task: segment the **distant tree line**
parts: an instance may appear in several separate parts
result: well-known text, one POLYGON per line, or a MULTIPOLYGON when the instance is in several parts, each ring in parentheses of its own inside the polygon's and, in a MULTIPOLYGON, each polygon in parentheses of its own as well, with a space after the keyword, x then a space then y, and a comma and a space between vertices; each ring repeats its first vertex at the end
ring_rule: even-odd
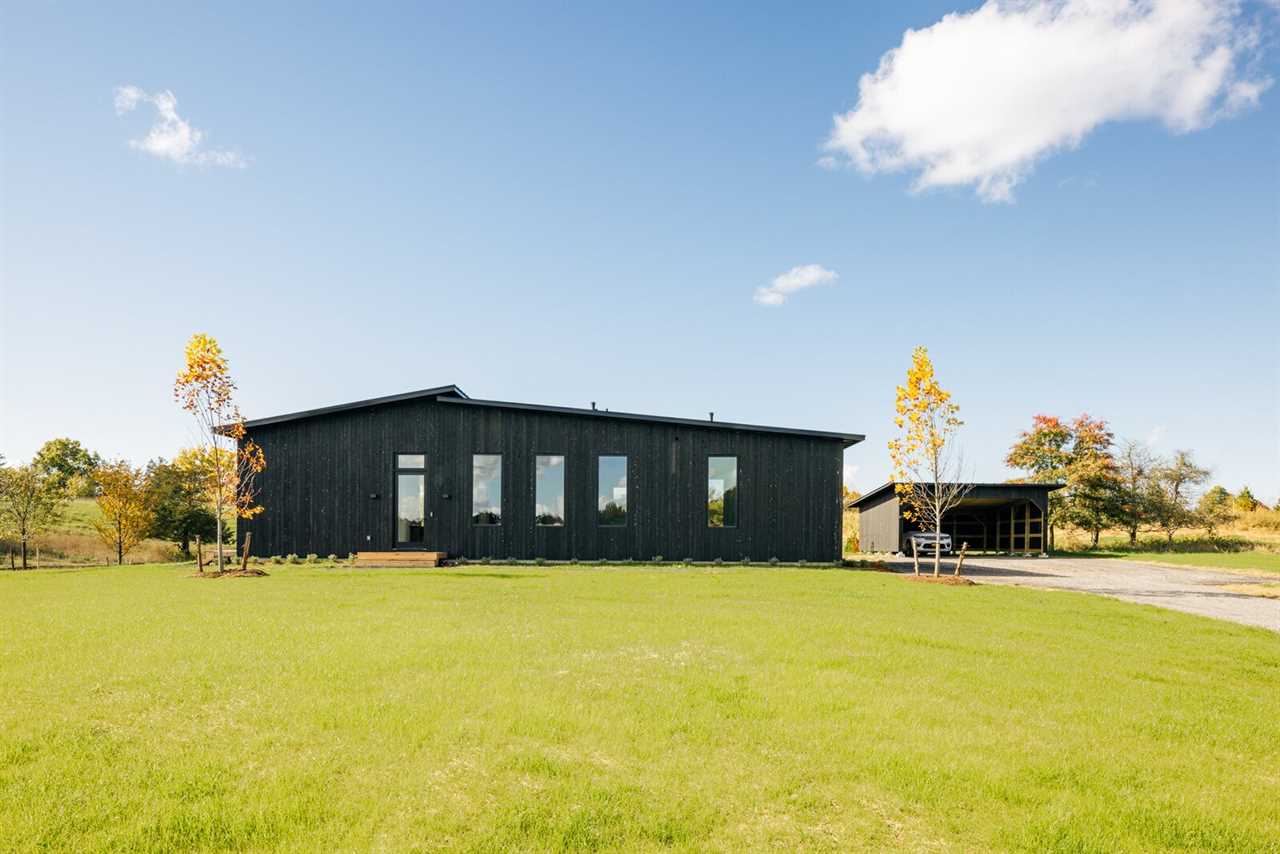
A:
POLYGON ((1117 527, 1127 532, 1129 544, 1136 545, 1140 531, 1160 531, 1171 544, 1177 529, 1200 528, 1211 536, 1242 514, 1265 508, 1245 486, 1236 496, 1219 485, 1201 493, 1212 472, 1198 464, 1190 450, 1178 450, 1166 456, 1154 453, 1147 444, 1136 440, 1117 440, 1106 421, 1083 414, 1070 421, 1051 415, 1035 415, 1030 429, 1021 432, 1005 458, 1008 466, 1026 472, 1025 482, 1061 483, 1065 487, 1050 494, 1049 543, 1053 548, 1055 527, 1071 526, 1089 533, 1092 547, 1098 547, 1101 531, 1117 527))
POLYGON ((190 557, 192 544, 198 536, 210 544, 216 541, 217 525, 211 498, 212 468, 209 456, 194 449, 183 450, 172 461, 158 458, 139 468, 123 460, 104 460, 72 439, 60 438, 47 441, 28 465, 10 466, 0 456, 0 537, 10 551, 20 556, 22 568, 27 568, 32 541, 62 521, 71 498, 94 498, 101 517, 90 522, 98 536, 119 562, 142 540, 152 538, 173 542, 184 557, 190 557))

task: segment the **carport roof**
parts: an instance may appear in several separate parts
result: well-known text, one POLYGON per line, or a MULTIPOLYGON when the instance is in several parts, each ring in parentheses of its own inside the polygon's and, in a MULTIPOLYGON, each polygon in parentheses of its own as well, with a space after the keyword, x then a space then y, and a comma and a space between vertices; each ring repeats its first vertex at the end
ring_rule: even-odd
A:
MULTIPOLYGON (((1048 492, 1063 488, 1065 483, 995 482, 974 482, 966 484, 974 491, 985 489, 997 489, 1007 492, 1016 493, 1020 492, 1033 493, 1042 491, 1048 492)), ((862 495, 857 499, 848 503, 847 508, 858 508, 873 499, 877 499, 895 487, 895 481, 890 481, 862 495)))

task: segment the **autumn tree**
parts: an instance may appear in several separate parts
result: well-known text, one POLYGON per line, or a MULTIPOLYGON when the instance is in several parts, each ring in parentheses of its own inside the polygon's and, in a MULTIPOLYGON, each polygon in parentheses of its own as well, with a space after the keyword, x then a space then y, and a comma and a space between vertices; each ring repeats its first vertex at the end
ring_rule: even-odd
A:
MULTIPOLYGON (((1070 426, 1057 416, 1038 414, 1033 416, 1031 429, 1021 432, 1006 457, 1006 465, 1027 472, 1029 481, 1040 483, 1061 483, 1065 481, 1067 469, 1071 461, 1071 448, 1074 438, 1070 426)), ((1065 510, 1065 496, 1050 492, 1047 524, 1049 537, 1049 549, 1053 550, 1055 527, 1065 510)))
POLYGON ((204 334, 195 334, 186 345, 184 366, 175 380, 174 395, 179 404, 194 417, 199 429, 200 443, 195 450, 203 456, 203 464, 208 466, 203 480, 205 496, 215 516, 217 548, 217 572, 225 571, 224 524, 228 516, 249 519, 263 510, 256 502, 255 476, 265 468, 265 456, 260 446, 247 437, 243 420, 233 398, 236 386, 230 375, 228 362, 216 340, 204 334))
POLYGON ((1253 512, 1259 509, 1261 504, 1251 492, 1247 486, 1243 486, 1239 493, 1234 497, 1233 502, 1234 509, 1240 513, 1248 513, 1253 512))
POLYGON ((1174 456, 1156 469, 1153 477, 1151 502, 1154 520, 1167 537, 1167 543, 1172 544, 1176 529, 1195 525, 1195 515, 1191 506, 1195 489, 1209 478, 1211 472, 1195 463, 1190 450, 1175 451, 1174 456))
MULTIPOLYGON (((895 423, 900 434, 888 443, 896 491, 901 500, 904 516, 940 538, 944 516, 959 504, 971 487, 961 481, 962 459, 956 448, 955 435, 964 422, 959 417, 959 407, 937 382, 934 367, 924 346, 915 347, 905 386, 897 386, 895 423)), ((933 574, 938 577, 941 561, 940 548, 935 547, 933 574)))
POLYGON ((124 556, 146 537, 152 523, 153 515, 149 507, 147 482, 145 472, 122 460, 100 465, 93 475, 97 490, 96 502, 102 517, 91 522, 101 541, 115 552, 118 565, 123 565, 124 556))
POLYGON ((16 467, 0 466, 0 526, 9 531, 20 543, 22 569, 27 569, 29 544, 40 534, 60 519, 67 500, 66 486, 62 481, 34 465, 16 467))
POLYGON ((1114 435, 1104 420, 1092 418, 1087 414, 1082 414, 1072 421, 1069 428, 1072 438, 1069 460, 1065 471, 1064 506, 1063 521, 1090 533, 1092 547, 1098 547, 1101 531, 1118 521, 1121 515, 1121 481, 1112 450, 1114 435))
POLYGON ((32 465, 60 482, 71 494, 81 497, 92 497, 94 490, 93 474, 102 462, 98 454, 89 451, 79 441, 68 438, 56 438, 45 442, 32 460, 32 465))
POLYGON ((1216 532, 1217 528, 1230 524, 1237 516, 1232 497, 1224 487, 1219 485, 1211 488, 1202 495, 1196 507, 1196 516, 1199 522, 1205 529, 1208 536, 1213 537, 1216 532))

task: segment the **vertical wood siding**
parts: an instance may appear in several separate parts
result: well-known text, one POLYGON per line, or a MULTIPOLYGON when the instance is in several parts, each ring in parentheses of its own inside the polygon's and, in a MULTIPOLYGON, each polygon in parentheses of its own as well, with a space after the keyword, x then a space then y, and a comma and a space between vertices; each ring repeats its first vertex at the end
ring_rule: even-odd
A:
POLYGON ((472 558, 619 560, 663 558, 835 561, 840 557, 842 443, 835 439, 650 422, 413 400, 256 427, 250 434, 266 453, 267 468, 257 479, 264 513, 239 527, 253 532, 252 551, 255 555, 334 554, 394 548, 394 454, 419 452, 427 454, 426 548, 472 558), (534 524, 534 456, 540 454, 565 455, 566 526, 540 527, 534 524), (707 527, 707 457, 737 456, 739 519, 735 528, 707 527), (502 525, 478 526, 471 523, 472 454, 502 454, 502 525), (603 527, 597 524, 597 456, 627 455, 628 517, 625 527, 603 527))
POLYGON ((861 506, 859 510, 859 547, 862 552, 897 552, 900 547, 902 528, 900 499, 892 489, 882 496, 861 506))

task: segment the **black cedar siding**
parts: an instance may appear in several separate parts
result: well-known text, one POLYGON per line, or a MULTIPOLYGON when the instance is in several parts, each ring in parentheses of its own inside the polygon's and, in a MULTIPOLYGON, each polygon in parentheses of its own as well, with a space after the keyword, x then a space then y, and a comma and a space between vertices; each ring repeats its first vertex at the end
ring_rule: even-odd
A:
POLYGON ((428 517, 424 547, 470 558, 626 559, 725 559, 834 561, 840 557, 842 442, 838 439, 472 405, 452 405, 422 398, 253 427, 249 435, 264 448, 268 467, 257 479, 263 513, 238 529, 253 532, 251 551, 258 556, 392 550, 395 453, 426 453, 428 517), (708 528, 706 508, 707 456, 738 456, 738 525, 734 528, 708 528), (596 521, 597 456, 616 454, 628 456, 628 521, 624 527, 600 527, 596 521), (565 455, 566 526, 534 526, 535 455, 540 454, 565 455), (471 523, 471 464, 475 453, 502 454, 502 525, 476 526, 471 523))

